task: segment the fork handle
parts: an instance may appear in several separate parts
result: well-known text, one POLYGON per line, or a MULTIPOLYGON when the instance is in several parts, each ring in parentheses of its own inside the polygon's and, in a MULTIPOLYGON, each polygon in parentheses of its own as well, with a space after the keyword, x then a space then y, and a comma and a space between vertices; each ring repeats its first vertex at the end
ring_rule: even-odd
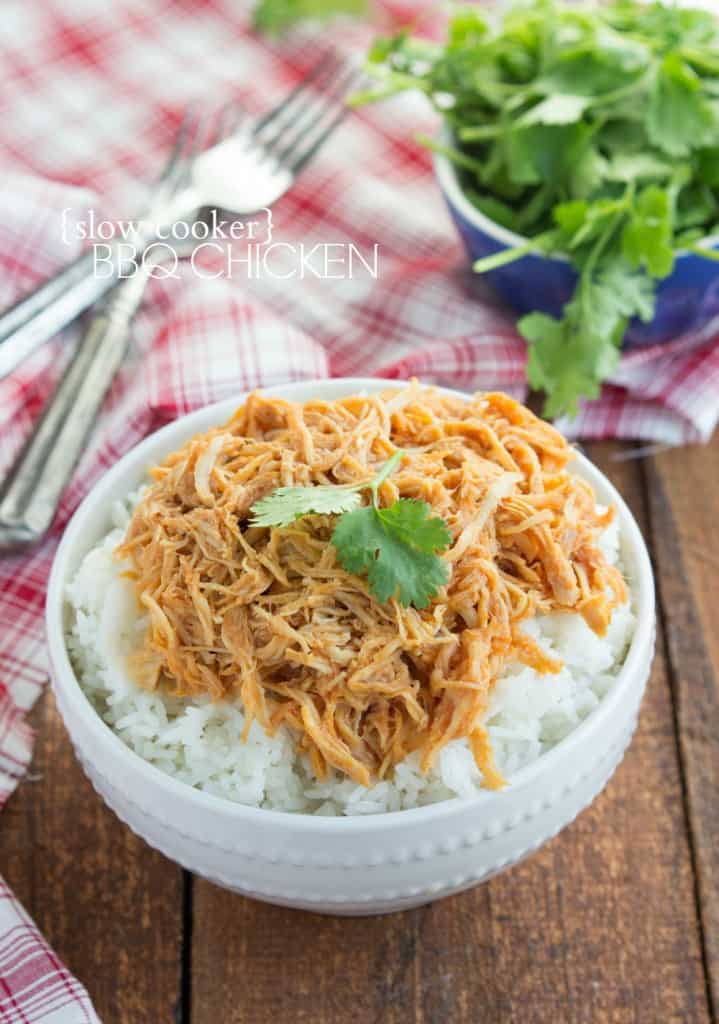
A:
POLYGON ((130 320, 134 309, 114 307, 111 312, 102 312, 93 317, 55 391, 45 407, 29 439, 0 491, 0 550, 15 550, 37 542, 44 536, 53 521, 62 494, 83 449, 113 378, 127 351, 130 320))
POLYGON ((99 277, 94 274, 94 254, 89 250, 0 315, 0 379, 11 373, 22 361, 108 291, 116 282, 119 267, 106 277, 99 277))

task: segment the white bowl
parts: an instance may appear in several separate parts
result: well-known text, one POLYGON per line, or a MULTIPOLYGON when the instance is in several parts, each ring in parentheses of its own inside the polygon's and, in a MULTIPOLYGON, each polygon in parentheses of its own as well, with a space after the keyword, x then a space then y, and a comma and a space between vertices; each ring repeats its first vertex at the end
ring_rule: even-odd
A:
MULTIPOLYGON (((68 612, 63 593, 85 554, 110 529, 110 506, 140 484, 147 468, 195 434, 225 421, 245 396, 206 408, 166 426, 130 451, 99 482, 73 516, 57 552, 49 582, 46 616, 52 680, 57 703, 82 765, 100 795, 122 820, 154 847, 176 862, 226 887, 269 902, 334 914, 369 914, 409 908, 467 888, 516 863, 568 824, 604 787, 622 757, 634 730, 654 648, 654 590, 650 563, 640 531, 622 499, 606 478, 583 457, 577 454, 576 471, 592 483, 601 502, 617 506, 625 563, 634 593, 638 623, 623 669, 598 707, 563 742, 515 775, 507 789, 404 811, 361 817, 322 817, 251 808, 202 792, 170 777, 132 752, 99 717, 80 687, 69 658, 64 635, 68 612)), ((265 393, 295 400, 328 399, 405 384, 373 379, 345 379, 298 383, 269 389, 265 393)))

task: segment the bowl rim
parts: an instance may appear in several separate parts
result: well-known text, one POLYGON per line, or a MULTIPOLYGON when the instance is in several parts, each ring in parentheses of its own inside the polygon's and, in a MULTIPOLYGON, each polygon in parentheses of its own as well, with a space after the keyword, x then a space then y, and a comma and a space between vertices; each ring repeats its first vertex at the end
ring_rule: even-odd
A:
MULTIPOLYGON (((526 244, 530 239, 498 224, 477 208, 467 197, 462 189, 456 165, 442 152, 434 149, 433 156, 434 171, 439 184, 450 206, 456 210, 466 220, 494 239, 510 248, 526 244)), ((523 258, 536 258, 564 263, 570 263, 569 257, 564 253, 553 253, 549 255, 539 252, 529 252, 523 258)), ((439 134, 439 142, 444 145, 454 145, 452 133, 447 122, 443 121, 439 134)), ((719 247, 719 233, 699 238, 695 244, 715 247, 719 247)), ((703 258, 685 249, 675 251, 675 260, 686 257, 703 258)))
MULTIPOLYGON (((617 509, 622 540, 632 555, 637 577, 632 582, 637 623, 624 662, 609 690, 585 719, 554 747, 516 773, 506 791, 484 790, 470 797, 456 797, 423 806, 374 814, 329 816, 261 808, 237 802, 193 787, 161 770, 128 747, 93 707, 73 670, 65 639, 65 588, 70 557, 78 546, 82 549, 85 521, 100 504, 108 509, 117 496, 112 494, 115 483, 131 465, 137 470, 138 483, 148 462, 146 454, 159 445, 168 453, 190 435, 225 421, 251 392, 246 390, 234 397, 213 403, 172 421, 140 441, 103 474, 77 508, 65 530, 53 560, 47 591, 45 618, 53 688, 57 692, 62 677, 62 712, 80 716, 100 747, 109 744, 119 758, 154 785, 188 804, 220 813, 236 821, 254 822, 268 826, 287 826, 307 832, 341 834, 369 833, 444 818, 456 812, 499 807, 504 792, 515 792, 528 785, 560 759, 583 747, 592 732, 621 706, 636 677, 642 675, 644 659, 653 641, 655 599, 651 562, 640 530, 626 503, 611 482, 581 452, 575 451, 575 460, 582 473, 594 486, 597 482, 617 509)), ((324 378, 262 388, 263 394, 302 401, 316 389, 326 399, 409 386, 409 382, 380 378, 324 378)), ((440 386, 438 391, 467 400, 470 394, 440 386)), ((91 549, 84 545, 80 559, 91 549)))

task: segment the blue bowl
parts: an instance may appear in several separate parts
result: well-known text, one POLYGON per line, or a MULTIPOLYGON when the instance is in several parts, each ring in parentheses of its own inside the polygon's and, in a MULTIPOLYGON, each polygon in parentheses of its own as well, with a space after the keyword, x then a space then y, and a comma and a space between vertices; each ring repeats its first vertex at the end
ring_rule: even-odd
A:
MULTIPOLYGON (((631 348, 668 342, 684 332, 698 330, 719 315, 719 263, 690 253, 682 253, 677 256, 672 274, 657 284, 655 317, 648 324, 634 318, 630 323, 622 347, 631 348)), ((537 310, 557 317, 574 292, 577 274, 566 258, 528 255, 483 275, 502 299, 520 315, 537 310)), ((506 248, 524 244, 526 239, 497 224, 482 213, 463 194, 455 166, 443 155, 435 153, 435 172, 449 210, 472 261, 488 256, 506 248)), ((715 236, 702 242, 706 247, 719 248, 719 238, 715 236)))

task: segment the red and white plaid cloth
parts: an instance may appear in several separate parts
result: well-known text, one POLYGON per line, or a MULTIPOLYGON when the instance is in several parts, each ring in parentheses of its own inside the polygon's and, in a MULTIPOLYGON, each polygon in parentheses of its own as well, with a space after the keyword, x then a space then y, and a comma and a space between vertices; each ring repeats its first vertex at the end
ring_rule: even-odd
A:
POLYGON ((6 884, 0 879, 0 1022, 25 1024, 101 1024, 84 989, 47 945, 33 922, 16 901, 6 884))
MULTIPOLYGON (((52 536, 37 552, 0 561, 0 807, 30 763, 33 736, 23 718, 47 680, 42 615, 47 576, 59 535, 77 504, 108 466, 152 429, 192 409, 252 388, 290 380, 349 375, 411 376, 464 389, 502 389, 523 396, 525 349, 509 314, 493 303, 480 280, 471 274, 432 177, 430 158, 413 140, 418 131, 433 131, 435 119, 416 96, 403 96, 352 115, 296 185, 274 208, 274 240, 309 249, 317 243, 355 243, 365 254, 379 244, 379 280, 360 272, 351 280, 248 278, 201 280, 185 265, 180 280, 153 281, 134 327, 134 351, 114 383, 100 425, 66 495, 52 536)), ((321 45, 309 34, 298 34, 281 44, 259 39, 248 32, 248 5, 235 0, 199 3, 141 0, 99 5, 93 0, 5 0, 0 27, 0 161, 4 184, 0 205, 0 308, 66 263, 76 250, 62 242, 62 210, 79 219, 91 208, 103 215, 132 217, 142 198, 136 183, 151 181, 161 168, 187 102, 199 100, 215 108, 231 97, 239 97, 250 111, 263 111, 279 100, 316 60, 321 45)), ((637 437, 666 444, 708 439, 719 413, 719 349, 710 338, 685 338, 660 351, 646 350, 627 356, 606 396, 586 409, 571 428, 579 437, 637 437)), ((0 1022, 75 1024, 96 1019, 84 991, 64 970, 3 886, 0 890, 0 1022)), ((64 338, 44 348, 0 386, 0 473, 8 466, 57 378, 64 338)), ((360 54, 370 39, 371 29, 344 25, 321 35, 360 54)))

